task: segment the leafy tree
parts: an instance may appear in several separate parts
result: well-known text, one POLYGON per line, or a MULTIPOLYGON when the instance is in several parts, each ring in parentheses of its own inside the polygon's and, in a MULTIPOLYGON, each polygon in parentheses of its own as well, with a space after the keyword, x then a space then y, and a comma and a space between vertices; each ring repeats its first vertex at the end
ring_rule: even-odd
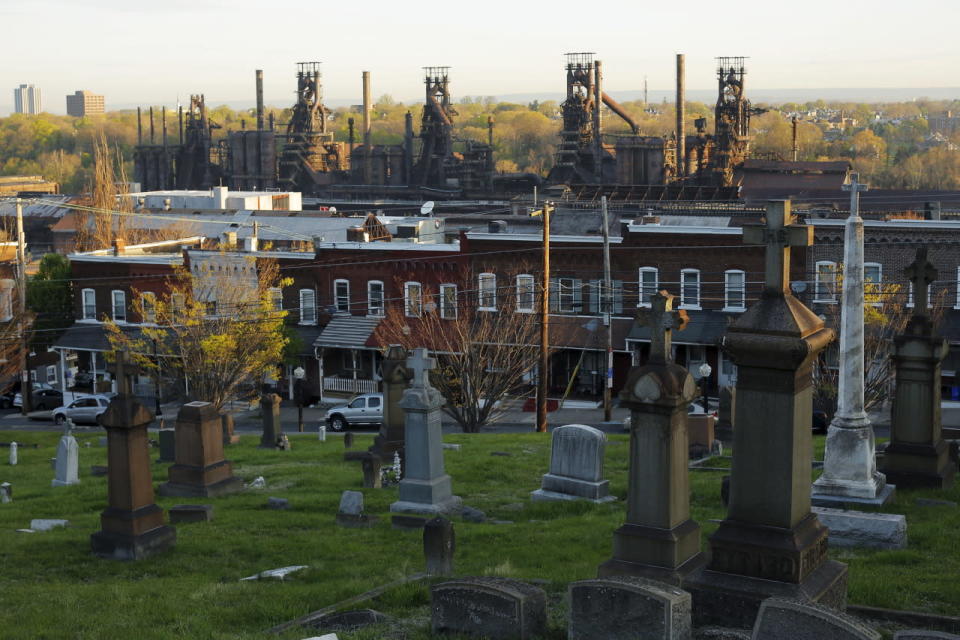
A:
POLYGON ((60 331, 73 323, 73 305, 70 284, 71 272, 69 260, 63 255, 51 253, 44 255, 39 264, 38 271, 27 281, 27 306, 34 316, 34 334, 32 342, 37 348, 52 345, 60 331))

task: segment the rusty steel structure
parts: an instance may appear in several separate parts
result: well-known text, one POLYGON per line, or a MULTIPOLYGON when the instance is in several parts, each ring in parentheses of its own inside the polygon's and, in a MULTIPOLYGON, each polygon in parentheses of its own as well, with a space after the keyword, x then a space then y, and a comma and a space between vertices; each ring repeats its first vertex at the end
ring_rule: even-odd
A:
POLYGON ((751 117, 765 112, 765 109, 752 107, 751 102, 745 97, 745 80, 746 74, 745 57, 717 57, 718 98, 715 109, 715 122, 714 147, 710 164, 711 182, 719 186, 733 185, 734 170, 746 160, 749 154, 751 137, 749 129, 751 117))
POLYGON ((456 162, 453 149, 453 118, 458 115, 451 102, 449 87, 449 67, 448 66, 425 67, 425 101, 421 121, 419 154, 413 168, 412 184, 419 186, 442 186, 446 184, 448 176, 453 177, 456 172, 456 162))

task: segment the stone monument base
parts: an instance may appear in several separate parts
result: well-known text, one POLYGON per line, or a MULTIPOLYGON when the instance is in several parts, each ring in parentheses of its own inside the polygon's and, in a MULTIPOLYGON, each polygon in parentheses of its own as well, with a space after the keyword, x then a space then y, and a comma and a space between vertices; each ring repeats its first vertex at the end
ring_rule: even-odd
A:
POLYGON ((942 440, 936 444, 915 444, 900 442, 891 442, 885 449, 881 465, 888 482, 903 488, 924 488, 947 489, 953 486, 957 472, 957 466, 950 458, 946 441, 942 440))
POLYGON ((596 502, 608 502, 617 499, 609 494, 609 480, 590 481, 572 477, 559 475, 552 473, 543 474, 541 489, 533 492, 530 497, 534 500, 569 500, 584 499, 596 502))
POLYGON ((242 491, 244 487, 243 481, 239 477, 232 476, 223 480, 207 485, 188 484, 173 482, 167 482, 160 485, 157 492, 162 496, 169 497, 217 497, 242 491))
POLYGON ((80 483, 79 479, 71 481, 62 481, 54 478, 51 482, 51 487, 58 487, 75 485, 80 483))
POLYGON ((884 484, 874 497, 826 493, 820 493, 821 486, 814 484, 813 491, 811 495, 811 504, 815 506, 835 508, 846 508, 842 505, 862 505, 881 506, 890 502, 893 498, 895 494, 896 486, 892 484, 884 484))
POLYGON ((139 560, 164 551, 174 546, 176 541, 176 529, 170 526, 164 525, 137 535, 122 534, 108 531, 100 531, 91 535, 91 546, 94 554, 104 558, 123 560, 139 560))
POLYGON ((567 501, 584 500, 599 504, 617 501, 617 497, 608 495, 600 498, 589 498, 582 496, 539 489, 531 492, 531 500, 536 501, 567 501))
POLYGON ((460 497, 452 494, 450 476, 445 474, 429 480, 410 478, 405 478, 400 481, 399 490, 399 499, 390 505, 390 511, 396 513, 409 513, 429 515, 435 515, 451 513, 459 510, 462 506, 462 501, 460 497))
POLYGON ((623 576, 634 576, 647 578, 682 587, 683 579, 707 563, 706 555, 700 551, 700 527, 691 519, 671 529, 663 529, 626 523, 614 532, 613 557, 598 567, 598 577, 623 576), (673 566, 666 566, 662 564, 664 558, 673 558, 673 566))
POLYGON ((461 511, 462 505, 462 499, 458 496, 452 495, 434 503, 427 503, 404 501, 398 501, 390 504, 390 513, 407 513, 427 515, 440 515, 453 513, 461 511))

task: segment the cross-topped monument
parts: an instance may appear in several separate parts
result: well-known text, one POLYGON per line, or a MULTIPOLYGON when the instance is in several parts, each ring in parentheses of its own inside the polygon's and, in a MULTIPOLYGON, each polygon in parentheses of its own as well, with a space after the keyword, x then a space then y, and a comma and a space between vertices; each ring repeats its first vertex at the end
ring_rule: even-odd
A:
POLYGON ((926 247, 919 247, 917 251, 915 260, 904 271, 912 285, 914 308, 912 316, 929 316, 928 306, 929 302, 928 294, 929 286, 938 278, 938 272, 928 260, 926 247))
POLYGON ((688 316, 685 310, 672 310, 674 296, 664 290, 651 295, 651 308, 638 310, 636 316, 638 323, 651 328, 649 362, 665 363, 672 361, 672 330, 682 331, 686 326, 688 321, 688 316))
POLYGON ((429 372, 435 368, 437 360, 428 356, 428 350, 424 348, 416 348, 407 360, 407 366, 413 373, 413 379, 412 386, 419 388, 428 388, 431 386, 429 382, 429 372))
POLYGON ((762 226, 744 226, 743 231, 743 244, 766 245, 765 262, 765 283, 764 294, 781 296, 789 292, 790 258, 791 247, 804 247, 813 245, 813 227, 795 224, 795 217, 791 212, 790 200, 771 201, 768 206, 766 216, 766 224, 762 226))
POLYGON ((132 385, 130 384, 129 377, 127 370, 132 364, 128 359, 127 351, 119 350, 114 351, 115 365, 115 375, 117 383, 117 394, 121 396, 127 396, 132 395, 132 385))
POLYGON ((859 183, 859 174, 855 172, 850 174, 849 181, 841 186, 842 190, 851 192, 850 209, 850 217, 859 217, 859 193, 869 191, 869 184, 859 183))

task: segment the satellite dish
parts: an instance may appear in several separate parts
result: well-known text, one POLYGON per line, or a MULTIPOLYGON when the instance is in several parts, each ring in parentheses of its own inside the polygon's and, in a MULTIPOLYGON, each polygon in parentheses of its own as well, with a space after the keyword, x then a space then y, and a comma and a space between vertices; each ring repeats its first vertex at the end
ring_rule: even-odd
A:
POLYGON ((420 211, 422 215, 429 215, 433 212, 435 205, 435 201, 426 201, 421 207, 420 211))
POLYGON ((791 283, 791 290, 795 293, 803 293, 807 288, 807 283, 803 281, 795 281, 791 283))

